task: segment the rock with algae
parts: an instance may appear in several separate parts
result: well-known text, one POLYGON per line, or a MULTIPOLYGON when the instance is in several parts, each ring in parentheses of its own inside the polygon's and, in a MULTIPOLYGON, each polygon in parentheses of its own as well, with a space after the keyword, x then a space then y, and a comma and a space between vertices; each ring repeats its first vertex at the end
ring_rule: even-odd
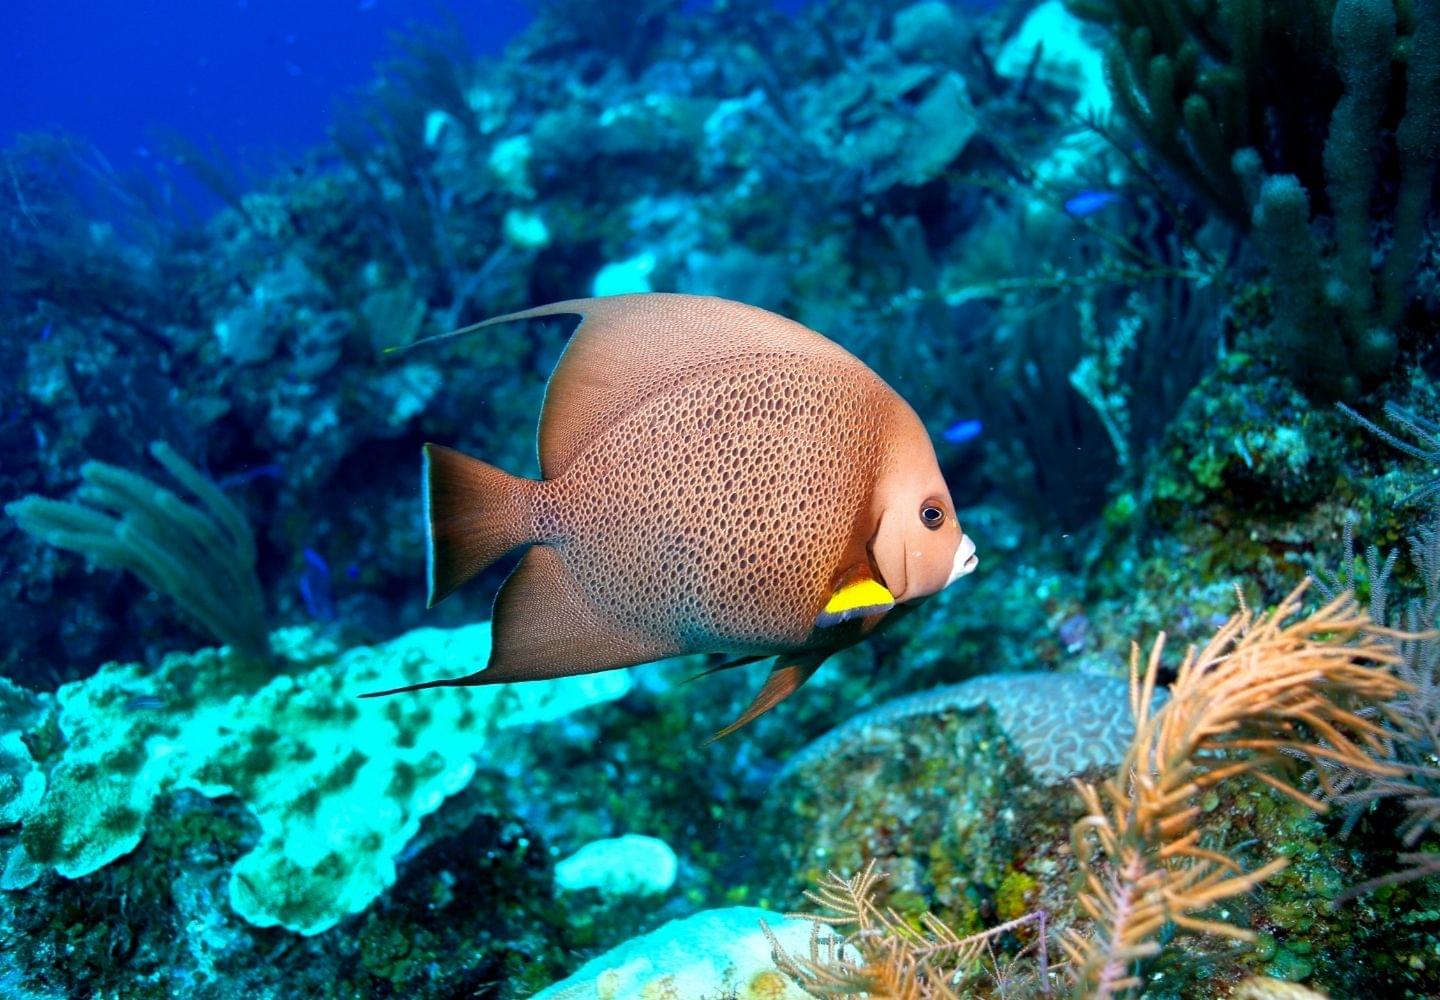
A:
POLYGON ((490 627, 483 623, 453 630, 420 629, 380 645, 341 651, 304 628, 282 630, 274 636, 277 651, 292 667, 256 692, 243 686, 244 669, 226 649, 169 655, 154 671, 137 664, 106 664, 94 676, 59 689, 52 738, 33 767, 47 771, 40 796, 27 792, 0 805, 21 832, 5 863, 0 887, 16 891, 33 885, 47 870, 76 879, 113 862, 141 842, 150 810, 161 795, 189 788, 211 798, 235 795, 256 818, 261 832, 255 847, 235 864, 229 883, 230 904, 241 917, 258 926, 280 925, 303 934, 316 934, 364 908, 395 881, 395 857, 418 832, 421 820, 467 784, 475 770, 474 756, 503 729, 557 719, 587 705, 614 699, 628 691, 629 677, 619 672, 517 686, 452 688, 379 699, 360 699, 360 694, 425 679, 467 673, 489 656, 490 627))
POLYGON ((761 889, 783 899, 815 884, 829 870, 852 873, 873 858, 889 876, 889 904, 909 918, 929 909, 961 934, 979 931, 996 908, 1018 917, 1029 910, 1035 882, 1015 878, 1014 859, 1025 854, 1020 797, 1033 792, 1042 802, 1068 801, 1066 777, 1120 761, 1133 734, 1128 680, 1108 676, 1036 672, 986 675, 888 701, 841 725, 789 759, 773 785, 757 823, 775 861, 779 881, 761 883, 761 889))

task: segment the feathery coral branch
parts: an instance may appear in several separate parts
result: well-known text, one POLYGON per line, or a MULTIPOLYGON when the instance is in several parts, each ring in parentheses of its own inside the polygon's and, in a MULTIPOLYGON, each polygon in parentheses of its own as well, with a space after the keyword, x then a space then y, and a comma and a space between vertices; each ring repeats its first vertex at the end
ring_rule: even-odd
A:
POLYGON ((1095 925, 1090 935, 1070 931, 1061 944, 1072 964, 1077 996, 1109 998, 1140 986, 1135 963, 1159 953, 1158 936, 1165 926, 1241 940, 1254 938, 1249 930, 1194 915, 1223 900, 1246 893, 1285 867, 1286 858, 1276 858, 1248 872, 1223 851, 1199 846, 1199 793, 1223 781, 1248 774, 1317 812, 1325 805, 1296 788, 1286 775, 1295 759, 1340 763, 1356 771, 1382 775, 1394 769, 1383 762, 1385 731, 1356 712, 1396 696, 1406 686, 1387 668, 1400 660, 1391 641, 1400 633, 1373 624, 1347 592, 1314 613, 1297 619, 1306 584, 1300 585, 1267 616, 1241 609, 1201 649, 1188 649, 1166 705, 1152 714, 1150 701, 1166 640, 1162 632, 1143 663, 1138 645, 1131 648, 1131 688, 1137 731, 1130 752, 1113 777, 1098 786, 1076 782, 1087 813, 1072 829, 1073 846, 1083 877, 1078 904, 1095 925))
POLYGON ((963 938, 930 913, 923 914, 918 928, 890 908, 878 905, 874 899, 877 885, 887 875, 876 871, 874 859, 848 881, 832 871, 816 892, 806 891, 806 897, 829 912, 818 914, 793 914, 815 922, 808 956, 789 956, 762 920, 761 927, 770 942, 775 966, 813 997, 844 1000, 960 1000, 962 984, 976 975, 978 964, 987 957, 998 975, 992 947, 996 939, 1029 924, 1036 924, 1035 951, 1039 992, 1044 993, 1049 979, 1046 950, 1046 912, 1038 911, 963 938), (848 934, 821 936, 821 927, 848 928, 848 934))

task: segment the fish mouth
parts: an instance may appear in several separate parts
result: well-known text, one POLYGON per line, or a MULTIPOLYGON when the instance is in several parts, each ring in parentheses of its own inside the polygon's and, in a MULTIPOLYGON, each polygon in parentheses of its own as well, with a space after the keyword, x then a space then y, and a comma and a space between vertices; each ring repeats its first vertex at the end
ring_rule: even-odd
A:
POLYGON ((951 573, 945 586, 972 572, 978 564, 978 559, 974 542, 969 536, 963 535, 956 552, 951 573))

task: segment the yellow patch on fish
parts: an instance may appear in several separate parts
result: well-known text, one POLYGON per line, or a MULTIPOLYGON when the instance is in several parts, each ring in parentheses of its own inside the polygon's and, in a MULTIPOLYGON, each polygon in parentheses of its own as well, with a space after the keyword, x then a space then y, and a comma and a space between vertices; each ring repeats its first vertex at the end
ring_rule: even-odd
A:
POLYGON ((895 597, 886 587, 872 579, 861 579, 840 588, 834 593, 817 619, 816 624, 822 627, 828 627, 857 618, 890 610, 895 604, 895 597))

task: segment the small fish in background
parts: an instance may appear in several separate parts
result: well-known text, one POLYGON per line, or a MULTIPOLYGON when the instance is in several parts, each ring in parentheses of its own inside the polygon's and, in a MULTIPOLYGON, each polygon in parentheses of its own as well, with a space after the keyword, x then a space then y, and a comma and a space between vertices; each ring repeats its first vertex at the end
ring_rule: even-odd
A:
POLYGON ((983 431, 983 422, 978 419, 963 419, 950 424, 942 433, 942 438, 946 441, 953 444, 963 444, 977 439, 983 431))
POLYGON ((159 711, 166 707, 166 701, 157 695, 149 694, 143 694, 129 697, 124 704, 125 709, 129 711, 159 711))
POLYGON ((860 641, 899 613, 975 569, 975 543, 963 533, 929 438, 916 413, 877 374, 836 344, 808 328, 762 309, 706 296, 642 293, 562 302, 494 318, 446 337, 509 321, 566 314, 583 317, 548 384, 538 432, 542 480, 524 480, 438 444, 424 446, 423 473, 429 601, 432 605, 513 549, 527 550, 494 602, 491 662, 481 671, 383 692, 552 678, 615 669, 688 653, 725 653, 739 657, 726 667, 776 656, 775 667, 748 709, 716 737, 731 733, 791 695, 832 653, 860 641))
POLYGON ((337 616, 333 595, 331 571, 325 558, 313 549, 306 547, 302 554, 304 565, 299 581, 299 589, 308 614, 314 621, 333 622, 337 616))
POLYGON ((222 477, 216 481, 216 485, 223 491, 228 491, 246 485, 263 478, 279 479, 283 478, 283 468, 277 464, 267 464, 250 468, 222 477))
POLYGON ((39 339, 42 343, 50 339, 52 332, 52 324, 47 321, 39 335, 39 339))
POLYGON ((1066 212, 1072 216, 1081 217, 1091 215, 1120 200, 1120 196, 1115 192, 1100 190, 1083 191, 1072 196, 1065 201, 1063 206, 1066 212))

